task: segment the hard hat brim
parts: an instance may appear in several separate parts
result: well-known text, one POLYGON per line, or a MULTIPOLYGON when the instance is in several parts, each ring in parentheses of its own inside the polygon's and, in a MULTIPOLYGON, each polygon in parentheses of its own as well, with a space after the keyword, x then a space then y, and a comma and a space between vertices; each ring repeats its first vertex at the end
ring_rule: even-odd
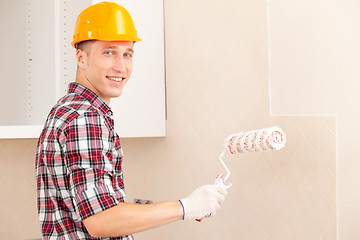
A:
POLYGON ((76 45, 81 42, 90 40, 107 41, 131 41, 135 42, 142 41, 142 39, 136 37, 123 35, 119 35, 119 36, 108 37, 94 38, 76 38, 79 39, 85 39, 82 41, 72 41, 71 44, 75 49, 76 47, 76 45))

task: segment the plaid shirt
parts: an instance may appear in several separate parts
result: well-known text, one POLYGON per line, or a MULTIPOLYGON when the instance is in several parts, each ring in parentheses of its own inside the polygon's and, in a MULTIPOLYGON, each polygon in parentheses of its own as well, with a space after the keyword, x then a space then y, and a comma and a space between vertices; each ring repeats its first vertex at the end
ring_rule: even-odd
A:
MULTIPOLYGON (((95 214, 115 206, 120 202, 125 202, 125 196, 122 169, 122 151, 118 136, 115 132, 111 109, 93 92, 77 83, 70 83, 68 92, 51 110, 39 139, 36 157, 36 168, 38 203, 38 212, 43 234, 43 239, 94 239, 89 234, 81 221, 95 214)), ((115 238, 101 238, 104 239, 133 239, 132 235, 115 238)))

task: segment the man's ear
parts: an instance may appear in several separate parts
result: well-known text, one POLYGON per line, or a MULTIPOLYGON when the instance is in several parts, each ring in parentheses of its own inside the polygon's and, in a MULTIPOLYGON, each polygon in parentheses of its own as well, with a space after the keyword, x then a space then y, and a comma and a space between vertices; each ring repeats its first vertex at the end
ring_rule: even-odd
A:
POLYGON ((87 55, 86 51, 85 51, 81 49, 77 49, 76 54, 77 63, 80 68, 84 67, 87 63, 87 55))

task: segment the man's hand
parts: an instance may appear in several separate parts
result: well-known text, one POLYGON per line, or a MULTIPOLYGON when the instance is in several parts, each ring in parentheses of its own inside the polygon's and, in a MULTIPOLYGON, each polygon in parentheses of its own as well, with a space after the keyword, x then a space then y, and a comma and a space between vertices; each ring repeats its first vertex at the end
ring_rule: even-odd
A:
POLYGON ((204 185, 198 188, 192 192, 189 196, 179 201, 182 203, 184 212, 183 219, 201 219, 207 217, 213 216, 216 214, 216 210, 220 208, 220 204, 224 201, 227 194, 226 186, 220 184, 216 184, 212 185, 204 185))

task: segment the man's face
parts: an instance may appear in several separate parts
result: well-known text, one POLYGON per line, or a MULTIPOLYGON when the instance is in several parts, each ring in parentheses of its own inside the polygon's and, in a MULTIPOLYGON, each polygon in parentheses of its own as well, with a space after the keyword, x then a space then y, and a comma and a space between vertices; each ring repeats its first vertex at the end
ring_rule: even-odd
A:
POLYGON ((84 50, 77 50, 77 56, 78 64, 82 74, 80 83, 94 92, 103 100, 108 104, 110 103, 110 98, 119 97, 122 93, 124 86, 129 79, 132 71, 134 50, 133 49, 134 42, 118 41, 103 41, 93 40, 87 45, 84 50))

